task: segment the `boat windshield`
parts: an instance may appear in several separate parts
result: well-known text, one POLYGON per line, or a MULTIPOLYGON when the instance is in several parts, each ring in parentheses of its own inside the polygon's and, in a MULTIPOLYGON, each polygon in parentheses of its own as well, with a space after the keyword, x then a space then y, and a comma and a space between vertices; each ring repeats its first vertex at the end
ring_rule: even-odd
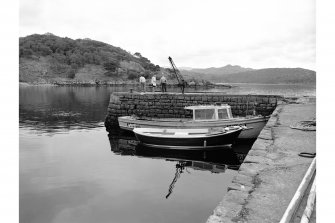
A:
POLYGON ((229 117, 227 109, 218 109, 218 118, 221 119, 229 119, 229 117))
POLYGON ((215 109, 197 109, 199 110, 195 110, 195 120, 206 120, 215 119, 215 109))

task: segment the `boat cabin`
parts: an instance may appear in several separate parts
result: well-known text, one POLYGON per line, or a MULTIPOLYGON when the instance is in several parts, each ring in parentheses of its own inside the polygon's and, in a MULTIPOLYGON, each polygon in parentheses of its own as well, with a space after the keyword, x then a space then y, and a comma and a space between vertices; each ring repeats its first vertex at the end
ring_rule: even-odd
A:
POLYGON ((186 109, 194 111, 193 112, 193 120, 195 121, 218 120, 222 120, 231 119, 233 118, 230 105, 225 104, 221 104, 223 105, 206 105, 192 106, 188 106, 184 108, 186 109))

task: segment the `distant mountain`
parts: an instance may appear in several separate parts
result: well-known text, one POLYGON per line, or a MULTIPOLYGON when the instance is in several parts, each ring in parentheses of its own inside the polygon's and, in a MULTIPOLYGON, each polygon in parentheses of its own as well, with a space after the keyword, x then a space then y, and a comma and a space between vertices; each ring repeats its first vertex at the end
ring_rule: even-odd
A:
POLYGON ((213 80, 225 82, 230 83, 252 83, 275 84, 316 84, 316 72, 311 70, 300 68, 267 68, 265 69, 253 70, 244 72, 229 74, 212 76, 211 79, 213 80))
POLYGON ((227 66, 219 68, 195 69, 187 70, 181 70, 181 73, 188 79, 196 78, 201 79, 205 79, 213 82, 230 83, 251 83, 274 84, 316 84, 316 72, 311 70, 300 68, 275 68, 257 69, 245 68, 238 66, 227 65, 227 66))
MULTIPOLYGON (((179 67, 179 70, 187 70, 188 71, 193 69, 195 68, 189 67, 179 67)), ((170 68, 170 67, 169 66, 169 68, 170 68)))
POLYGON ((253 70, 252 68, 244 68, 240 66, 236 65, 230 65, 230 64, 223 67, 216 68, 214 67, 202 69, 198 68, 189 70, 190 71, 198 73, 209 74, 227 74, 238 73, 253 70))

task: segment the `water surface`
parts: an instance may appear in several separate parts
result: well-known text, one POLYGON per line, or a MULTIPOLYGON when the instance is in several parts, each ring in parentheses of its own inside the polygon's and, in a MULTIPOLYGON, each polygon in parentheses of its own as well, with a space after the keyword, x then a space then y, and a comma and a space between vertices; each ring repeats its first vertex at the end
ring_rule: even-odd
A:
MULTIPOLYGON (((172 222, 205 222, 224 195, 227 187, 250 146, 246 145, 237 145, 231 149, 206 153, 198 152, 187 153, 183 152, 155 151, 137 145, 136 141, 132 135, 106 132, 103 124, 107 111, 110 93, 116 91, 129 91, 125 89, 112 87, 65 87, 43 86, 20 87, 19 115, 20 125, 19 139, 20 149, 20 222, 30 223, 61 222, 172 222)), ((262 87, 243 87, 228 89, 207 89, 211 91, 225 91, 229 93, 263 93, 275 90, 272 86, 262 87)), ((313 92, 313 88, 308 90, 309 89, 291 90, 300 95, 313 92)), ((286 87, 273 93, 288 93, 286 87)), ((206 89, 196 89, 202 91, 206 89)))

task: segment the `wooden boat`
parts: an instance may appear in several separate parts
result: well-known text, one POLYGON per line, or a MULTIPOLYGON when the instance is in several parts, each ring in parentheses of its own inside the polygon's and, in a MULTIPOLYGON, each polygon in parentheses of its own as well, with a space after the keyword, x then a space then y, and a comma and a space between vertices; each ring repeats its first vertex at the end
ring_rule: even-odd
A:
POLYGON ((210 105, 188 106, 184 108, 187 109, 192 110, 193 118, 186 119, 174 118, 141 118, 134 116, 123 116, 118 118, 119 125, 121 129, 130 131, 136 128, 162 128, 166 129, 170 128, 179 129, 188 129, 211 128, 233 126, 237 125, 246 127, 241 133, 238 138, 241 139, 253 139, 257 138, 261 130, 262 130, 269 118, 269 116, 257 116, 237 117, 233 117, 230 106, 226 104, 220 105, 210 105))
POLYGON ((133 131, 135 133, 135 137, 144 145, 150 147, 164 148, 171 149, 200 149, 205 150, 210 149, 214 149, 218 147, 222 147, 228 144, 232 144, 241 132, 243 128, 239 126, 230 126, 230 127, 210 129, 169 129, 147 128, 134 128, 133 131))

